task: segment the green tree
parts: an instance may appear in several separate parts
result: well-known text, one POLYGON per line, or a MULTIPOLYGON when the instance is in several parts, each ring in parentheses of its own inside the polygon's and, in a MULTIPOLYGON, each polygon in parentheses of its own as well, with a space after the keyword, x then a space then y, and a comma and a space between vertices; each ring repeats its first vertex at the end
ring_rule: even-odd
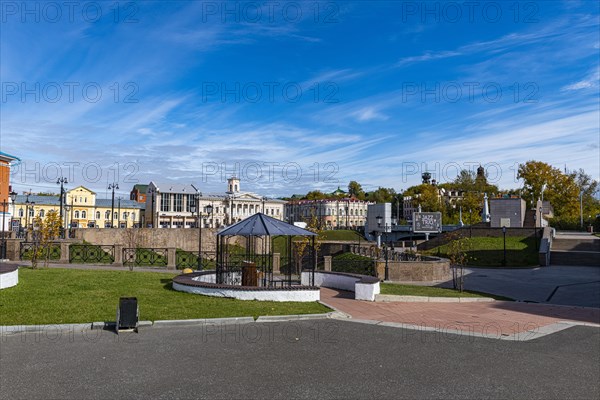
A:
POLYGON ((420 185, 414 186, 407 189, 404 194, 406 196, 411 196, 413 199, 413 205, 416 209, 420 204, 423 212, 435 212, 437 211, 444 212, 445 208, 444 202, 439 193, 438 187, 430 184, 422 184, 420 185))
POLYGON ((387 188, 379 187, 377 190, 369 192, 366 196, 366 200, 371 201, 377 203, 392 203, 396 194, 395 190, 392 188, 387 188))
POLYGON ((319 200, 326 199, 327 197, 327 195, 322 192, 318 190, 314 190, 307 193, 307 195, 305 196, 307 200, 319 200))
POLYGON ((470 170, 462 169, 459 174, 454 180, 451 185, 452 189, 466 191, 474 191, 476 184, 476 173, 470 170))
POLYGON ((364 200, 365 196, 365 193, 362 187, 358 182, 354 181, 350 181, 348 185, 348 194, 357 198, 360 200, 364 200))
POLYGON ((583 207, 583 215, 585 221, 591 216, 593 220, 596 215, 600 214, 600 201, 597 197, 599 190, 599 186, 598 181, 595 180, 582 169, 579 170, 571 174, 577 185, 581 196, 581 204, 583 207))
POLYGON ((462 207, 463 218, 463 222, 469 225, 471 225, 479 221, 478 217, 481 213, 483 209, 483 200, 484 196, 482 193, 472 192, 467 192, 463 194, 463 198, 459 202, 459 206, 462 207))

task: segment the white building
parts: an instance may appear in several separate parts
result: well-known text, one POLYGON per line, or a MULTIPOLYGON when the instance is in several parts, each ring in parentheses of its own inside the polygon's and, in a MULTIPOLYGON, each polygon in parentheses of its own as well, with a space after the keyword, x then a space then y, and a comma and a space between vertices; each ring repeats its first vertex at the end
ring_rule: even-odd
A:
POLYGON ((207 194, 201 193, 198 187, 192 184, 162 183, 150 182, 146 194, 146 213, 145 218, 146 226, 157 226, 163 228, 184 228, 197 227, 196 222, 198 218, 198 211, 192 213, 192 206, 196 204, 196 199, 199 198, 200 217, 202 222, 202 227, 211 228, 218 228, 225 225, 231 225, 259 212, 280 220, 284 220, 284 207, 285 201, 267 198, 251 192, 241 192, 240 179, 233 177, 228 179, 227 190, 224 194, 207 194))
POLYGON ((290 223, 299 222, 309 222, 314 218, 321 229, 352 229, 361 228, 365 226, 367 215, 367 208, 371 202, 358 200, 354 198, 347 197, 342 198, 315 200, 301 200, 289 201, 286 205, 286 217, 290 223))

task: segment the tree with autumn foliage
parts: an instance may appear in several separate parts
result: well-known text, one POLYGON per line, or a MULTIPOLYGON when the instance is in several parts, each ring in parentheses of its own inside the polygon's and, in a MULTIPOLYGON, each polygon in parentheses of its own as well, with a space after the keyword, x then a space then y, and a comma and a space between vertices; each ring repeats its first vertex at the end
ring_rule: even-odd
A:
POLYGON ((38 215, 34 218, 31 230, 33 245, 31 251, 31 258, 32 268, 37 268, 38 261, 40 257, 44 260, 44 267, 47 267, 51 256, 52 246, 56 245, 52 242, 59 238, 61 230, 62 222, 59 213, 55 210, 51 210, 46 214, 45 219, 38 215))
POLYGON ((567 220, 576 219, 579 214, 579 196, 580 190, 573 174, 564 174, 561 170, 543 162, 533 160, 519 165, 517 178, 523 179, 523 198, 534 203, 539 199, 543 198, 549 201, 554 210, 554 215, 558 218, 567 220))

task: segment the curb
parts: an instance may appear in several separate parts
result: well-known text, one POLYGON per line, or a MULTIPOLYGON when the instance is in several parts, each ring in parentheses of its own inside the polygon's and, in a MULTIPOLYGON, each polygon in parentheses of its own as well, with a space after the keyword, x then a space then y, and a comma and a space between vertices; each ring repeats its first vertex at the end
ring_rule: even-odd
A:
MULTIPOLYGON (((268 316, 259 316, 256 320, 252 317, 211 318, 203 319, 171 320, 143 321, 139 321, 138 326, 140 328, 157 327, 198 326, 208 324, 243 324, 257 322, 275 322, 294 321, 336 318, 336 311, 323 314, 311 314, 268 316)), ((114 330, 116 323, 112 321, 106 322, 99 321, 90 323, 66 324, 25 325, 0 326, 0 336, 19 333, 52 331, 53 332, 63 331, 74 332, 84 332, 88 330, 104 330, 102 329, 114 330)))
POLYGON ((245 323, 249 323, 254 322, 254 317, 234 317, 232 318, 223 318, 201 319, 175 320, 160 320, 154 321, 153 326, 156 327, 187 326, 203 325, 206 324, 228 324, 245 323))
POLYGON ((420 296, 389 295, 383 294, 379 294, 375 296, 375 302, 427 302, 450 303, 459 303, 482 302, 494 302, 495 299, 487 297, 442 297, 420 296))
POLYGON ((12 334, 28 332, 39 332, 50 331, 54 332, 63 331, 80 331, 82 332, 86 330, 92 329, 92 323, 80 323, 78 324, 56 324, 34 325, 20 325, 4 326, 0 326, 0 336, 6 334, 12 334))
POLYGON ((319 319, 326 319, 333 318, 333 314, 336 312, 328 312, 330 313, 318 314, 310 314, 290 315, 268 316, 261 316, 257 318, 256 322, 271 322, 294 321, 302 320, 319 319))

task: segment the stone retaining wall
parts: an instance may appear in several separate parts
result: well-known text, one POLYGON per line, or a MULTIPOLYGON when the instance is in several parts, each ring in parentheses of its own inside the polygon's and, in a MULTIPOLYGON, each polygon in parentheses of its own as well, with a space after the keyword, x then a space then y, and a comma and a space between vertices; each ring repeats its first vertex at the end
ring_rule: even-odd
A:
MULTIPOLYGON (((434 261, 388 261, 389 281, 406 282, 432 282, 447 281, 452 278, 449 260, 441 258, 428 257, 434 261)), ((385 274, 385 262, 379 260, 376 265, 377 277, 384 280, 385 274)))

